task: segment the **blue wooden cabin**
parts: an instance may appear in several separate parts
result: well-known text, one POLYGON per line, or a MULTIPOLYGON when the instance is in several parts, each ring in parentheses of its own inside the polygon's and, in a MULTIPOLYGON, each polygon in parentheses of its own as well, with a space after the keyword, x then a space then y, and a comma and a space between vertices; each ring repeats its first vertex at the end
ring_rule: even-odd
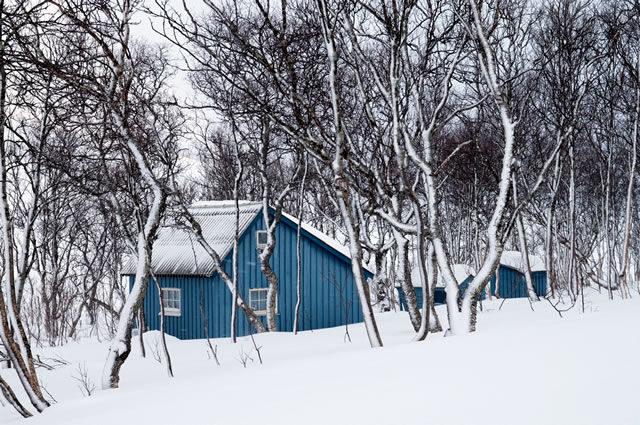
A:
MULTIPOLYGON (((211 258, 189 233, 179 228, 167 226, 162 228, 153 246, 152 268, 162 288, 162 297, 165 308, 166 333, 181 339, 205 338, 202 305, 210 338, 230 337, 232 294, 214 269, 211 258)), ((347 323, 362 322, 362 312, 353 278, 349 253, 345 246, 303 223, 301 229, 302 292, 298 331, 343 326, 347 307, 347 323)), ((266 242, 262 203, 244 202, 240 204, 240 234, 238 250, 238 279, 239 293, 261 318, 266 325, 266 301, 268 282, 261 272, 258 256, 260 244, 266 242)), ((297 294, 296 288, 297 270, 296 239, 297 219, 284 213, 276 231, 276 248, 270 262, 279 280, 276 323, 279 331, 292 331, 297 294)), ((230 201, 199 202, 190 208, 202 228, 204 237, 222 259, 225 271, 231 276, 235 227, 235 203, 230 201)), ((143 304, 147 325, 150 330, 160 330, 160 307, 157 287, 151 280, 143 304)), ((237 309, 237 334, 242 337, 252 332, 242 310, 237 309)), ((128 275, 131 286, 134 279, 135 265, 128 263, 123 274, 128 275)), ((365 268, 365 278, 373 278, 372 274, 365 268)))
MULTIPOLYGON (((500 277, 498 283, 495 275, 491 278, 489 285, 492 296, 496 297, 496 285, 498 290, 497 294, 501 298, 528 298, 525 276, 523 272, 521 252, 513 251, 504 251, 496 274, 500 277)), ((547 291, 547 276, 543 261, 538 256, 530 255, 530 265, 535 288, 538 296, 545 296, 547 291)), ((474 276, 471 269, 467 266, 458 264, 453 266, 453 272, 459 284, 461 292, 465 291, 474 276)), ((446 293, 443 285, 437 285, 434 294, 434 304, 442 304, 446 302, 446 293)), ((401 288, 397 288, 401 310, 408 309, 401 288)), ((416 294, 419 307, 422 307, 423 296, 421 287, 416 287, 416 294)), ((486 299, 486 292, 482 292, 482 299, 486 299)), ((413 282, 419 282, 415 277, 413 282)))

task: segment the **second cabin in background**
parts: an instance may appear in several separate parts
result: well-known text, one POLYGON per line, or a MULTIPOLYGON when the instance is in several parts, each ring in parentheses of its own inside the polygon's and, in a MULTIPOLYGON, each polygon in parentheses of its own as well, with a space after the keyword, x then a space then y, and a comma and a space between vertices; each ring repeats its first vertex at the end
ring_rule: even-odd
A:
MULTIPOLYGON (((521 253, 516 251, 504 251, 496 274, 491 279, 489 285, 492 297, 505 298, 524 298, 528 296, 523 263, 521 253)), ((536 293, 542 297, 546 295, 547 289, 547 275, 543 260, 538 256, 530 255, 529 260, 536 293)), ((469 265, 457 264, 451 267, 463 294, 476 273, 469 265)), ((416 290, 418 305, 422 309, 423 294, 418 272, 415 268, 412 273, 412 282, 416 290)), ((439 280, 434 293, 434 304, 446 304, 446 294, 444 283, 439 280)), ((398 297, 401 310, 406 310, 407 308, 401 288, 397 288, 398 297)), ((481 299, 487 299, 486 287, 481 299)))

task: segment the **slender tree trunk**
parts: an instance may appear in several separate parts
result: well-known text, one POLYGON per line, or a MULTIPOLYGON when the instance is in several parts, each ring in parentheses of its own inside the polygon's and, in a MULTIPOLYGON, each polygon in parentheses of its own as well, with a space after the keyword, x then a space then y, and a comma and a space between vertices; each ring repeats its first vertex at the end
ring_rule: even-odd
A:
POLYGON ((136 255, 137 259, 137 268, 134 283, 121 311, 116 334, 111 343, 103 371, 102 382, 102 389, 118 388, 120 369, 130 354, 131 348, 131 337, 134 319, 143 302, 147 290, 152 258, 152 242, 156 235, 166 206, 167 192, 161 185, 154 175, 145 157, 134 140, 121 116, 113 109, 111 114, 135 161, 141 172, 143 178, 153 191, 153 200, 143 228, 139 230, 136 255))
POLYGON ((281 216, 284 201, 293 188, 292 181, 297 179, 302 168, 298 163, 293 178, 279 194, 273 205, 274 212, 273 219, 271 221, 269 205, 272 193, 270 180, 268 174, 268 162, 271 128, 271 124, 269 120, 264 118, 262 128, 260 156, 260 164, 259 168, 262 182, 262 193, 263 217, 267 234, 267 243, 258 256, 262 272, 269 284, 267 295, 267 311, 266 316, 267 326, 269 331, 277 331, 277 326, 276 321, 279 284, 279 280, 277 275, 270 264, 270 260, 276 248, 276 235, 281 216))
POLYGON ((499 183, 499 189, 493 213, 487 230, 488 252, 483 265, 469 285, 463 296, 460 314, 461 320, 459 329, 452 328, 453 333, 465 333, 475 330, 478 299, 481 291, 495 272, 500 260, 503 248, 499 236, 500 229, 503 219, 512 176, 513 157, 513 151, 515 143, 515 123, 512 119, 507 105, 501 91, 501 87, 497 78, 497 70, 493 53, 483 29, 479 11, 475 0, 468 0, 472 10, 474 24, 481 51, 479 55, 481 69, 493 95, 494 101, 498 109, 504 137, 504 152, 499 183))
MULTIPOLYGON (((414 198, 414 208, 416 219, 416 227, 417 231, 416 238, 416 253, 417 265, 422 285, 423 296, 422 315, 416 337, 413 339, 420 341, 426 339, 431 326, 430 315, 433 304, 433 295, 429 278, 430 273, 427 269, 427 265, 425 262, 425 255, 427 251, 425 247, 424 226, 419 204, 414 198)), ((436 274, 434 270, 431 274, 436 274)))
POLYGON ((349 240, 349 245, 352 271, 362 311, 365 327, 371 347, 379 347, 383 345, 377 325, 371 304, 369 287, 364 277, 362 262, 362 250, 359 233, 359 227, 355 225, 352 205, 350 199, 350 188, 344 171, 345 161, 344 154, 347 150, 346 139, 343 128, 337 84, 338 75, 337 64, 338 58, 333 24, 334 20, 329 15, 327 8, 326 0, 318 0, 318 5, 320 9, 322 30, 326 49, 329 69, 329 88, 333 115, 335 150, 335 155, 331 165, 334 177, 334 188, 338 205, 349 240))
POLYGON ((428 332, 442 332, 442 327, 435 309, 434 300, 435 289, 437 285, 438 276, 437 269, 437 264, 433 247, 430 243, 429 245, 426 257, 426 282, 423 283, 423 295, 422 316, 421 325, 414 340, 415 341, 424 340, 428 334, 428 332), (424 286, 430 287, 426 291, 424 286), (430 302, 425 302, 430 297, 430 302))
POLYGON ((637 149, 640 115, 640 52, 637 57, 636 78, 636 99, 634 123, 634 127, 632 139, 631 163, 626 203, 625 216, 625 228, 622 261, 622 265, 620 277, 623 295, 626 298, 630 298, 631 294, 627 280, 627 271, 629 259, 630 240, 631 232, 631 223, 634 187, 634 183, 636 176, 637 149))
MULTIPOLYGON (((120 25, 122 34, 118 55, 107 54, 113 72, 109 86, 109 98, 106 103, 117 130, 124 141, 131 159, 139 169, 142 179, 151 189, 153 198, 147 217, 139 225, 136 251, 137 267, 134 283, 121 311, 115 336, 110 345, 102 376, 102 389, 118 388, 121 368, 131 352, 131 338, 134 319, 143 302, 148 287, 152 261, 152 244, 157 234, 166 205, 167 197, 166 187, 156 177, 148 159, 141 149, 138 140, 132 134, 128 119, 128 96, 125 69, 128 65, 126 56, 129 47, 130 33, 130 19, 133 12, 131 2, 126 0, 123 5, 120 25), (123 92, 115 96, 119 81, 123 86, 123 92)), ((113 201, 117 206, 117 201, 113 201)))
POLYGON ((201 317, 203 321, 203 328, 206 341, 209 348, 218 366, 221 366, 217 356, 217 345, 215 349, 211 342, 210 337, 207 317, 205 309, 204 297, 204 293, 200 281, 198 281, 198 286, 200 301, 199 305, 200 309, 201 317))
POLYGON ((553 176, 553 181, 551 187, 551 196, 550 205, 546 215, 545 249, 546 259, 545 264, 547 272, 547 280, 551 293, 551 298, 555 298, 557 287, 557 280, 555 275, 554 256, 554 225, 553 225, 556 213, 555 209, 560 181, 561 166, 560 159, 560 153, 556 154, 553 176))
POLYGON ((21 403, 12 389, 6 381, 0 375, 0 392, 3 396, 16 410, 19 414, 25 418, 31 417, 32 415, 21 403))
POLYGON ((269 284, 267 295, 267 327, 270 332, 274 332, 277 331, 276 317, 277 315, 277 297, 279 285, 279 281, 277 276, 270 264, 270 259, 275 248, 275 234, 273 238, 274 245, 269 249, 269 242, 263 251, 259 256, 261 267, 261 271, 267 280, 269 284))
POLYGON ((166 322, 165 309, 164 304, 162 300, 162 287, 159 281, 156 277, 152 271, 150 273, 152 278, 155 282, 158 293, 158 300, 160 305, 161 323, 161 338, 163 350, 166 362, 167 372, 169 377, 174 377, 171 358, 166 341, 166 322))
MULTIPOLYGON (((529 299, 534 302, 539 301, 539 297, 536 291, 532 276, 531 269, 526 241, 526 236, 521 214, 519 212, 516 220, 516 224, 522 260, 524 266, 523 271, 525 278, 529 299)), ((514 177, 512 182, 513 198, 515 207, 518 208, 517 183, 514 177)))
MULTIPOLYGON (((121 311, 116 334, 111 343, 103 371, 102 384, 102 389, 117 388, 119 384, 119 374, 122 366, 131 352, 131 336, 134 319, 144 299, 148 285, 152 255, 145 236, 146 231, 140 231, 138 238, 138 247, 137 251, 138 263, 134 283, 130 293, 121 311)), ((164 208, 164 198, 161 194, 161 199, 154 200, 154 206, 148 218, 146 226, 154 235, 159 224, 161 212, 164 208)))
POLYGON ((146 350, 144 342, 144 338, 143 336, 146 329, 146 326, 144 312, 144 308, 141 304, 141 307, 138 312, 138 321, 139 337, 139 341, 141 350, 141 354, 144 359, 146 356, 146 350))
MULTIPOLYGON (((410 250, 408 248, 409 242, 406 237, 397 230, 392 227, 392 233, 396 243, 397 260, 396 283, 399 283, 403 294, 410 320, 415 331, 418 332, 421 328, 422 316, 418 306, 416 292, 412 281, 411 272, 408 255, 410 250)), ((429 290, 425 287, 426 283, 422 281, 423 289, 427 289, 427 295, 429 290)), ((423 298, 423 311, 427 299, 423 298)), ((420 251, 416 251, 419 257, 420 251)), ((416 257, 418 262, 422 261, 416 257)))
POLYGON ((233 253, 233 279, 231 324, 231 338, 233 343, 236 343, 237 339, 237 318, 238 296, 238 283, 239 275, 238 254, 240 233, 239 222, 240 218, 239 199, 239 187, 243 173, 243 165, 239 155, 239 148, 236 140, 235 146, 236 162, 238 169, 235 177, 234 184, 235 218, 234 240, 233 253))
POLYGON ((299 191, 298 208, 298 224, 296 234, 296 264, 297 268, 296 273, 296 303, 294 313, 293 334, 297 334, 299 326, 299 315, 302 298, 302 266, 301 243, 301 228, 303 220, 304 210, 304 199, 305 185, 308 169, 308 162, 306 154, 304 158, 305 163, 301 186, 299 191))
POLYGON ((574 285, 575 275, 574 271, 576 238, 575 233, 576 206, 575 185, 575 175, 574 140, 571 140, 569 147, 569 165, 570 169, 569 196, 569 262, 567 275, 568 277, 568 284, 573 301, 577 299, 577 283, 576 286, 576 290, 574 290, 574 285))
POLYGON ((259 254, 259 258, 261 271, 267 280, 269 285, 267 295, 267 311, 266 315, 267 329, 272 332, 277 331, 276 317, 277 313, 277 298, 279 283, 278 277, 271 266, 270 261, 276 245, 276 228, 279 220, 279 216, 273 218, 273 223, 271 222, 269 205, 271 196, 271 188, 270 181, 268 177, 268 160, 271 132, 271 124, 268 119, 262 119, 262 128, 260 152, 260 164, 259 168, 262 182, 262 192, 263 218, 267 235, 267 241, 266 245, 259 254))
MULTIPOLYGON (((611 178, 611 147, 609 147, 609 153, 607 158, 606 171, 606 178, 605 182, 606 186, 605 191, 605 204, 604 225, 606 248, 606 278, 608 294, 610 299, 613 299, 613 291, 611 279, 612 258, 611 251, 610 217, 611 178)), ((573 260, 575 238, 572 232, 572 246, 571 251, 573 260)), ((575 194, 571 195, 575 198, 575 194)))

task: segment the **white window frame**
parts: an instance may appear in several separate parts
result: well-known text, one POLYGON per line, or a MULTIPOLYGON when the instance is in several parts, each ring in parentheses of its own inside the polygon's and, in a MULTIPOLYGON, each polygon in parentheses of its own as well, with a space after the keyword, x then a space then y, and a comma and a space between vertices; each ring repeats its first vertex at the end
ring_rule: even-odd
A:
MULTIPOLYGON (((264 316, 267 314, 268 304, 268 292, 269 288, 250 288, 249 291, 249 305, 253 310, 256 315, 260 316, 264 316), (257 293, 260 292, 266 292, 265 306, 265 310, 257 310, 253 308, 253 294, 257 293)), ((276 293, 276 314, 278 314, 278 296, 276 293)))
POLYGON ((263 249, 266 247, 268 239, 268 232, 265 230, 257 230, 256 233, 256 245, 257 249, 263 249), (260 243, 260 236, 262 235, 266 235, 266 239, 264 243, 260 243))
MULTIPOLYGON (((163 304, 164 310, 164 316, 181 316, 181 305, 182 307, 181 288, 161 288, 162 292, 161 299, 163 304), (169 307, 166 302, 169 298, 165 298, 165 293, 169 293, 172 292, 177 292, 177 296, 178 308, 174 307, 169 307)), ((161 310, 159 314, 162 314, 162 308, 161 310)))

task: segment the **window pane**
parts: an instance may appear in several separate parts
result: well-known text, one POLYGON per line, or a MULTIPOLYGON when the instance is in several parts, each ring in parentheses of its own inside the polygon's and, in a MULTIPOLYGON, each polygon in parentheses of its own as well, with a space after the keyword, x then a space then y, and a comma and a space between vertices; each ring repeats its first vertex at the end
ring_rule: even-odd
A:
POLYGON ((163 288, 162 291, 162 303, 164 308, 168 309, 177 310, 179 311, 181 307, 180 298, 180 289, 168 288, 167 289, 163 288))
POLYGON ((266 311, 267 307, 267 299, 268 289, 258 289, 250 291, 250 307, 256 311, 266 311))

